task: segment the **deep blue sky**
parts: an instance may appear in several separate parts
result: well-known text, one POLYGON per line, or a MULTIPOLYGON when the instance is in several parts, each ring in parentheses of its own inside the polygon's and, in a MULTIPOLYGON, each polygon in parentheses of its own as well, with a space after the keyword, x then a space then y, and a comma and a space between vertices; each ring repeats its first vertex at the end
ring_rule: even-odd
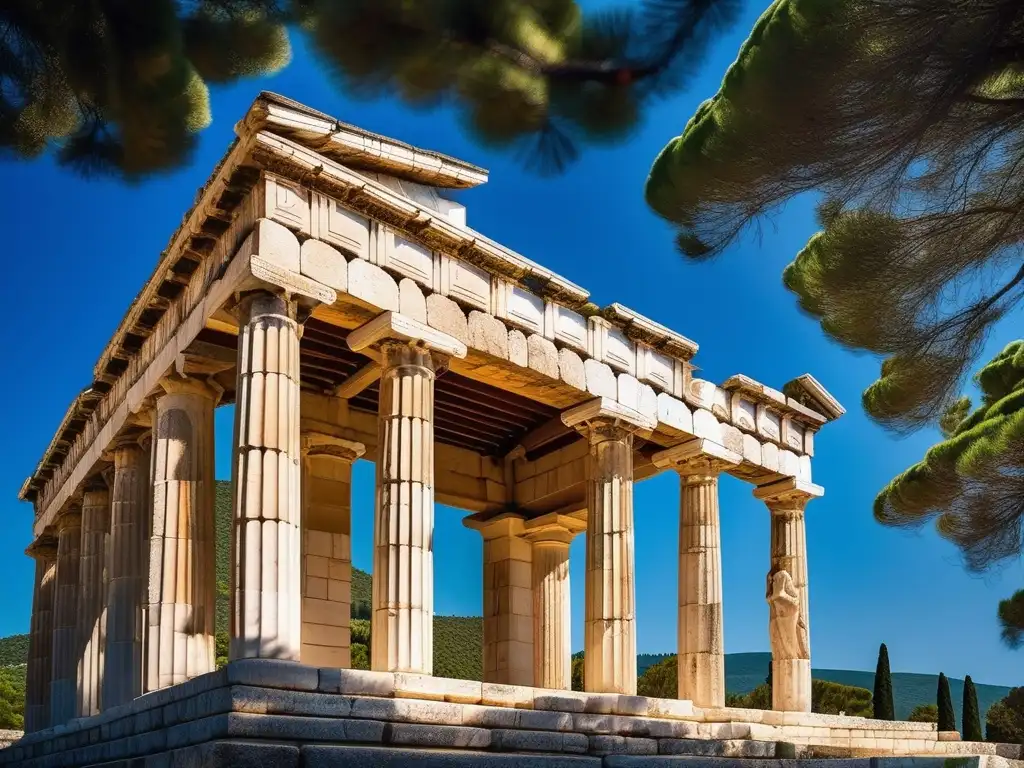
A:
MULTIPOLYGON (((365 128, 465 159, 491 169, 490 183, 460 195, 473 227, 589 289, 598 304, 620 302, 698 341, 700 375, 717 382, 739 372, 776 387, 804 372, 811 372, 849 409, 846 417, 822 430, 816 445, 814 479, 827 493, 808 507, 812 648, 815 667, 873 669, 879 642, 887 642, 893 670, 973 676, 978 682, 1021 685, 1021 657, 999 644, 995 602, 1021 586, 1024 571, 1018 562, 981 578, 965 573, 955 550, 928 529, 913 534, 882 528, 870 516, 873 496, 891 477, 918 459, 937 434, 923 433, 898 441, 864 417, 859 394, 877 375, 878 361, 842 350, 826 339, 814 321, 802 315, 779 281, 782 269, 813 231, 812 200, 798 200, 711 264, 688 264, 673 251, 671 231, 645 207, 642 185, 652 160, 667 140, 679 133, 701 99, 711 96, 764 3, 751 3, 735 28, 714 46, 688 92, 652 108, 642 128, 622 147, 590 151, 560 179, 536 179, 509 158, 474 145, 450 111, 412 112, 388 101, 354 102, 335 89, 297 40, 294 62, 278 76, 213 91, 214 120, 190 165, 182 171, 135 186, 79 179, 47 160, 1 164, 4 193, 0 214, 5 270, 5 321, 0 324, 0 357, 8 366, 0 381, 0 401, 6 404, 0 466, 0 578, 4 584, 0 636, 28 630, 33 567, 22 551, 30 541, 31 507, 16 501, 17 488, 31 472, 73 397, 90 379, 92 366, 201 186, 231 140, 232 128, 260 89, 274 90, 365 128)), ((676 644, 678 482, 669 472, 637 485, 635 496, 638 646, 640 652, 673 652, 676 644)), ((733 653, 768 649, 764 577, 768 564, 768 512, 740 481, 724 478, 721 487, 726 650, 733 653)), ((438 509, 435 541, 436 607, 441 614, 479 614, 482 598, 479 534, 463 528, 458 510, 438 509)), ((373 465, 357 464, 353 505, 354 563, 370 569, 373 465)), ((583 537, 572 546, 573 648, 582 644, 583 537)), ((232 413, 227 407, 217 412, 218 477, 228 478, 232 413)), ((986 360, 1012 338, 1024 314, 1018 311, 998 328, 985 352, 986 360)))

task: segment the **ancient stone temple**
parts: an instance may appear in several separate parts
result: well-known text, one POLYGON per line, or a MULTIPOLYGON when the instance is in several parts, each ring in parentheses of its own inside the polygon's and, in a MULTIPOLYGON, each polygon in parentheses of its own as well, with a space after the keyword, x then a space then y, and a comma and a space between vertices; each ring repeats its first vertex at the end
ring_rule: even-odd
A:
POLYGON ((0 754, 0 762, 31 766, 192 765, 330 766, 431 763, 438 747, 464 750, 444 760, 486 765, 498 753, 533 751, 532 761, 554 764, 569 752, 597 765, 610 753, 772 755, 779 749, 878 754, 980 754, 980 747, 941 740, 932 726, 812 715, 805 506, 824 491, 812 482, 814 437, 844 410, 809 373, 774 389, 739 374, 716 384, 694 375, 697 343, 619 304, 597 308, 585 289, 474 231, 449 191, 483 185, 487 172, 467 163, 364 131, 275 95, 263 93, 236 127, 237 139, 206 183, 92 371, 92 382, 73 403, 20 497, 35 506, 34 539, 27 552, 36 562, 27 699, 27 737, 0 754), (747 482, 771 519, 766 585, 773 656, 773 712, 725 709, 718 477, 724 472, 747 482), (679 475, 679 539, 678 580, 679 699, 670 701, 637 697, 633 484, 663 471, 679 475), (432 678, 435 504, 458 508, 483 539, 484 682, 432 678), (230 661, 218 672, 214 649, 214 410, 234 403, 230 661), (350 670, 351 515, 373 516, 372 672, 350 670), (585 692, 571 692, 569 544, 577 534, 586 537, 585 692), (351 467, 360 458, 377 466, 374 509, 351 507, 351 467))

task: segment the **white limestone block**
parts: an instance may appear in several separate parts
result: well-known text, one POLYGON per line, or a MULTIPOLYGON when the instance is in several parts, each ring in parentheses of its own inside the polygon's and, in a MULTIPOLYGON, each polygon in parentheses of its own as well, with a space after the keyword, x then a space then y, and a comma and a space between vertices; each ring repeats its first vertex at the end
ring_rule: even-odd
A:
POLYGON ((637 376, 640 380, 648 382, 665 391, 672 392, 674 386, 675 360, 643 344, 637 344, 637 376))
POLYGON ((528 359, 527 340, 524 334, 518 330, 514 329, 508 332, 508 341, 509 359, 513 364, 524 368, 528 367, 528 359))
POLYGON ((585 368, 584 363, 580 356, 568 348, 563 348, 558 351, 559 376, 564 382, 580 390, 587 390, 585 368))
POLYGON ((572 347, 581 352, 587 353, 588 347, 588 334, 586 318, 582 315, 559 305, 552 305, 551 321, 554 326, 553 335, 556 340, 572 347))
POLYGON ((319 193, 314 193, 312 232, 313 237, 337 247, 342 251, 362 259, 369 259, 370 223, 366 218, 344 208, 340 202, 319 193))
POLYGON ((258 219, 251 235, 252 251, 265 261, 290 272, 300 273, 301 266, 300 247, 297 239, 294 234, 281 224, 267 219, 258 219))
POLYGON ((729 392, 715 385, 711 393, 712 397, 712 413, 721 420, 729 421, 731 414, 731 397, 729 392))
POLYGON ((508 285, 506 312, 508 321, 531 332, 543 334, 544 329, 545 307, 544 300, 515 285, 508 285))
POLYGON ((428 325, 453 337, 468 345, 469 341, 468 323, 466 317, 459 306, 452 300, 438 293, 434 293, 426 296, 427 321, 428 325))
POLYGON ((641 413, 652 421, 657 422, 658 411, 657 394, 652 386, 645 384, 640 384, 639 391, 638 409, 641 413))
POLYGON ((493 356, 506 360, 508 359, 508 333, 503 323, 494 317, 481 311, 471 310, 468 318, 469 346, 493 356))
POLYGON ((779 449, 773 442, 763 442, 761 448, 762 459, 761 466, 770 471, 779 472, 779 449))
POLYGON ((635 410, 639 410, 640 385, 638 380, 633 376, 627 373, 620 373, 617 377, 617 398, 618 402, 626 406, 635 410))
POLYGON ((762 464, 762 449, 760 441, 752 435, 748 434, 743 434, 743 449, 742 453, 745 460, 758 465, 762 464))
POLYGON ((361 259, 351 261, 349 265, 349 294, 383 310, 399 311, 400 304, 398 286, 394 279, 379 267, 361 259))
POLYGON ((757 405, 757 429, 759 434, 764 437, 777 443, 781 442, 781 415, 768 409, 762 405, 757 405))
POLYGON ((803 453, 804 449, 804 427, 790 417, 784 417, 782 421, 782 443, 789 449, 797 453, 803 453))
POLYGON ((688 390, 685 394, 685 400, 695 407, 711 411, 714 403, 714 394, 715 386, 713 382, 697 378, 693 378, 690 383, 688 390))
POLYGON ((559 367, 558 352, 554 343, 538 334, 533 334, 527 338, 528 364, 531 369, 555 379, 559 378, 559 367))
POLYGON ((727 423, 721 423, 722 438, 722 445, 726 448, 742 456, 744 444, 744 434, 736 427, 727 423))
POLYGON ((412 280, 404 277, 399 283, 399 297, 400 313, 406 316, 423 323, 427 323, 426 300, 420 287, 412 280))
POLYGON ((723 444, 722 426, 711 412, 703 408, 699 408, 694 411, 693 416, 694 434, 698 437, 705 438, 721 445, 723 444))
POLYGON ((799 463, 797 455, 791 451, 784 449, 779 451, 779 472, 789 476, 796 477, 799 473, 799 463))
POLYGON ((756 404, 751 400, 744 397, 742 393, 738 392, 732 393, 731 412, 731 422, 740 429, 750 432, 756 432, 756 404))
POLYGON ((797 476, 798 479, 804 482, 812 482, 811 456, 803 455, 798 457, 799 465, 799 470, 797 476))
POLYGON ((586 375, 587 391, 596 396, 617 399, 617 383, 612 369, 606 364, 594 359, 588 359, 583 362, 586 375))
POLYGON ((310 278, 330 287, 339 292, 348 292, 348 273, 347 262, 340 252, 331 246, 319 240, 309 239, 302 244, 300 250, 300 270, 302 274, 310 278))
POLYGON ((381 235, 384 246, 382 265, 412 279, 422 285, 430 287, 433 279, 433 253, 427 248, 417 243, 402 237, 389 230, 382 230, 381 235))
POLYGON ((688 407, 681 401, 665 393, 660 393, 657 397, 657 418, 660 425, 682 433, 693 434, 693 417, 688 407))
POLYGON ((291 229, 305 233, 311 232, 311 203, 309 190, 294 182, 268 173, 263 180, 262 195, 257 198, 261 207, 256 216, 271 219, 291 229))
POLYGON ((443 291, 452 298, 485 311, 489 310, 490 306, 491 284, 490 274, 480 268, 455 258, 450 258, 448 268, 448 281, 443 291))

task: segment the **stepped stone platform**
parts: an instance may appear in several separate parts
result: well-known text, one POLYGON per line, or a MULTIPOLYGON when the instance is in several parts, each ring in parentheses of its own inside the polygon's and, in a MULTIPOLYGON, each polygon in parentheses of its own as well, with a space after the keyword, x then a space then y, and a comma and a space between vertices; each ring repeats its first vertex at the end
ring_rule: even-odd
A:
POLYGON ((9 748, 0 750, 0 764, 30 768, 245 768, 346 768, 350 766, 486 766, 541 765, 547 768, 621 768, 680 765, 710 768, 756 760, 758 768, 823 765, 833 768, 949 768, 948 758, 956 758, 956 768, 1024 768, 1019 746, 939 740, 934 724, 878 721, 852 717, 735 709, 700 709, 685 701, 612 694, 579 693, 404 674, 321 668, 274 660, 243 660, 177 686, 157 691, 97 715, 26 735, 9 748))

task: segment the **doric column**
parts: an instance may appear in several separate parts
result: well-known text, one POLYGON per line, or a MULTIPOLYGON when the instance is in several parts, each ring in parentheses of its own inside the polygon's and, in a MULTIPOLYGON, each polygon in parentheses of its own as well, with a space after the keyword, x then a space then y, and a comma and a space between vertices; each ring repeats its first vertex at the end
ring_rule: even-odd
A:
POLYGON ((652 459, 656 466, 672 468, 678 472, 681 480, 680 507, 678 593, 678 699, 687 699, 701 707, 723 707, 725 703, 724 643, 718 481, 721 472, 742 462, 742 456, 710 440, 699 439, 687 442, 655 454, 652 459))
POLYGON ((295 302, 270 292, 255 291, 244 298, 240 304, 235 425, 236 449, 234 487, 231 658, 269 658, 299 661, 301 640, 300 437, 300 333, 295 302))
POLYGON ((50 684, 52 669, 54 593, 58 547, 55 539, 45 534, 34 541, 25 552, 35 560, 35 575, 30 633, 29 653, 26 676, 25 716, 25 732, 34 732, 48 727, 50 719, 50 684))
POLYGON ((301 437, 303 463, 302 486, 302 559, 301 662, 312 666, 349 668, 351 664, 350 644, 351 592, 351 474, 353 462, 365 453, 365 445, 325 434, 308 432, 301 437))
POLYGON ((523 516, 513 513, 504 513, 489 519, 481 519, 476 516, 464 517, 463 524, 478 531, 483 538, 483 681, 528 686, 534 685, 534 612, 532 582, 533 547, 525 537, 523 516))
POLYGON ((754 494, 765 502, 771 513, 771 559, 767 582, 766 595, 770 608, 769 632, 772 650, 772 709, 811 712, 811 671, 809 629, 809 609, 804 511, 808 501, 824 494, 820 486, 788 478, 755 489, 754 494))
POLYGON ((80 552, 82 533, 82 517, 81 502, 72 505, 57 518, 58 548, 54 594, 53 641, 50 706, 51 706, 50 726, 62 725, 76 716, 76 706, 77 668, 81 650, 78 616, 80 565, 80 552))
POLYGON ((381 372, 379 402, 374 535, 372 642, 371 665, 374 670, 431 673, 433 666, 433 565, 432 555, 434 508, 434 382, 437 369, 446 365, 449 356, 464 357, 466 345, 417 321, 392 312, 386 312, 348 335, 348 344, 355 352, 373 346, 380 352, 381 372))
POLYGON ((111 500, 110 570, 107 597, 107 631, 102 700, 104 709, 127 703, 143 693, 143 634, 149 551, 147 536, 149 503, 153 496, 148 432, 141 445, 138 435, 125 436, 114 445, 110 457, 113 463, 111 500))
POLYGON ((100 694, 104 671, 104 661, 106 625, 106 581, 110 518, 110 493, 100 479, 95 478, 95 485, 85 490, 83 498, 80 561, 79 594, 77 620, 81 636, 81 654, 78 661, 76 716, 86 717, 98 714, 101 710, 100 694))
POLYGON ((214 530, 215 498, 213 410, 221 394, 217 388, 199 379, 170 376, 160 381, 163 392, 156 400, 151 465, 153 492, 151 532, 149 542, 149 581, 146 607, 144 692, 148 692, 172 686, 215 669, 215 543, 214 530))
POLYGON ((584 664, 585 688, 591 692, 635 694, 637 681, 635 619, 633 502, 633 440, 635 431, 654 429, 654 423, 640 413, 607 398, 597 398, 562 413, 563 422, 582 431, 590 443, 587 486, 586 586, 584 664))
POLYGON ((569 560, 569 548, 573 537, 587 528, 585 521, 552 513, 526 522, 526 537, 532 542, 533 638, 534 657, 533 670, 533 685, 540 688, 569 690, 571 686, 571 610, 569 560))

